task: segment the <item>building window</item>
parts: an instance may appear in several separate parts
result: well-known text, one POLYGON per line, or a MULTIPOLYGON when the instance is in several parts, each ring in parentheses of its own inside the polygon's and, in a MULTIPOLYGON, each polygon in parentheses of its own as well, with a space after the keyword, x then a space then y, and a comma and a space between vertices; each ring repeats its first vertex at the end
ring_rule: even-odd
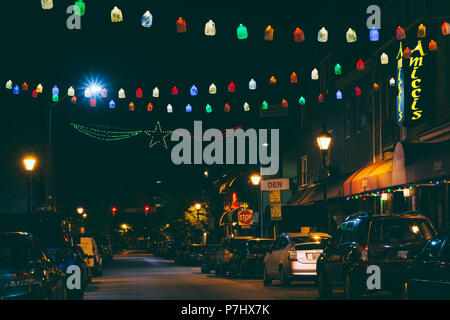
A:
POLYGON ((301 159, 301 185, 304 186, 308 185, 308 159, 307 155, 303 155, 301 159))

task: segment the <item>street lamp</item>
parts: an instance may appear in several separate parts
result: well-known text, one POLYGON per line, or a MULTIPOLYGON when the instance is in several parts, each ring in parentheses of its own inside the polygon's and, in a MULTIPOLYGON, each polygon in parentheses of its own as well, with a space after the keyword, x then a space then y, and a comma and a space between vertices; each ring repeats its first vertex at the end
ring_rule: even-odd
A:
POLYGON ((195 206, 196 210, 200 210, 201 208, 201 204, 200 203, 196 203, 195 206))
POLYGON ((82 215, 84 212, 84 208, 82 207, 78 207, 77 209, 77 213, 80 215, 82 215))
POLYGON ((328 168, 327 164, 328 152, 332 139, 327 130, 325 124, 324 124, 321 132, 317 138, 317 142, 321 153, 322 160, 323 180, 323 192, 325 207, 328 219, 328 229, 331 234, 331 222, 332 216, 328 213, 327 200, 327 184, 328 168))
MULTIPOLYGON (((261 238, 264 238, 263 216, 262 207, 262 195, 261 190, 259 190, 261 202, 259 204, 260 218, 261 234, 261 238)), ((255 187, 259 185, 260 185, 262 177, 261 176, 257 174, 253 174, 250 178, 250 179, 252 183, 255 187)), ((258 202, 257 200, 256 202, 258 202)))
POLYGON ((32 213, 32 173, 34 169, 36 163, 36 159, 33 157, 27 157, 23 159, 24 166, 27 172, 28 178, 28 213, 32 213))
POLYGON ((253 185, 255 186, 259 185, 261 180, 261 176, 256 174, 254 176, 253 174, 250 178, 253 185))

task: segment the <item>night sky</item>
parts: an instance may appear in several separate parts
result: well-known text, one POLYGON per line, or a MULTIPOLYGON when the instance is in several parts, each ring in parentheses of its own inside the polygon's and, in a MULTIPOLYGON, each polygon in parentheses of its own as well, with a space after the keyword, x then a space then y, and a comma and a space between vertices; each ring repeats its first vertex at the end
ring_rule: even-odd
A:
MULTIPOLYGON (((283 150, 295 142, 293 132, 298 125, 297 102, 300 95, 317 100, 319 85, 310 81, 311 70, 318 66, 319 59, 330 52, 340 52, 340 64, 345 68, 354 68, 357 60, 369 55, 372 49, 366 27, 366 8, 374 1, 287 1, 283 2, 199 1, 86 1, 86 14, 82 19, 81 30, 67 30, 65 9, 74 1, 54 0, 55 6, 52 10, 43 11, 39 0, 28 1, 3 1, 2 6, 2 47, 0 100, 1 104, 0 149, 0 211, 24 211, 26 207, 26 178, 19 159, 26 153, 33 152, 41 160, 36 173, 36 198, 41 199, 45 191, 45 170, 48 123, 48 109, 51 104, 50 89, 56 84, 60 90, 60 104, 53 106, 57 187, 57 195, 66 211, 80 204, 88 206, 98 199, 111 206, 120 198, 130 207, 138 196, 150 197, 160 188, 185 197, 198 196, 204 166, 175 166, 171 164, 170 153, 159 146, 148 149, 149 138, 144 136, 121 142, 109 143, 100 142, 81 135, 70 127, 70 122, 90 126, 120 129, 152 129, 158 120, 166 131, 183 128, 193 131, 193 120, 203 120, 203 126, 223 129, 241 126, 245 128, 281 128, 283 150), (279 105, 283 97, 290 102, 289 116, 262 120, 258 119, 258 110, 263 100, 279 105), (96 109, 91 108, 81 89, 94 80, 108 89, 109 98, 98 102, 96 109), (19 85, 25 81, 30 85, 30 91, 14 97, 3 85, 9 79, 19 85), (360 39, 356 45, 347 45, 344 34, 350 26, 358 31, 360 39), (110 11, 117 5, 124 13, 124 22, 115 24, 110 21, 110 11), (216 23, 217 35, 211 38, 204 36, 204 25, 210 18, 216 23), (317 31, 325 25, 330 33, 330 43, 322 44, 317 43, 317 31), (236 37, 236 28, 241 22, 249 29, 249 39, 240 42, 236 37), (296 27, 302 28, 307 36, 304 44, 293 43, 293 32, 296 27), (148 29, 140 25, 142 14, 149 9, 153 16, 153 26, 148 29), (187 34, 176 34, 175 22, 181 15, 187 22, 187 34), (70 85, 75 87, 79 101, 75 106, 65 96, 70 85), (263 41, 264 29, 270 24, 275 30, 275 39, 271 42, 263 41), (31 92, 39 83, 44 84, 44 93, 37 99, 31 99, 31 92), (289 85, 289 76, 294 70, 299 77, 300 85, 289 85), (252 77, 257 81, 258 91, 249 93, 248 82, 252 77), (225 93, 230 80, 237 84, 236 94, 225 93), (208 95, 208 87, 214 81, 219 93, 215 96, 208 95), (199 90, 199 97, 189 97, 189 88, 195 84, 199 90), (113 111, 106 108, 112 94, 118 108, 113 111), (116 98, 119 88, 125 88, 127 98, 121 101, 116 98), (279 81, 275 88, 269 87, 268 80, 273 74, 279 81), (159 100, 150 96, 155 85, 161 90, 159 100), (170 90, 174 85, 181 91, 178 97, 169 96, 170 90), (144 92, 144 99, 136 99, 135 92, 139 86, 144 92), (183 112, 187 102, 193 106, 194 111, 191 115, 183 112), (156 110, 150 114, 144 109, 151 100, 156 110), (213 113, 208 115, 204 112, 207 102, 213 106, 213 113), (253 111, 245 113, 242 106, 247 100, 253 111), (174 105, 174 114, 166 114, 167 103, 174 105), (224 113, 222 109, 227 101, 231 106, 231 113, 224 113), (129 101, 135 102, 136 112, 128 112, 129 101), (155 184, 158 179, 164 181, 162 185, 155 184)), ((382 30, 382 35, 396 30, 390 26, 382 30)))

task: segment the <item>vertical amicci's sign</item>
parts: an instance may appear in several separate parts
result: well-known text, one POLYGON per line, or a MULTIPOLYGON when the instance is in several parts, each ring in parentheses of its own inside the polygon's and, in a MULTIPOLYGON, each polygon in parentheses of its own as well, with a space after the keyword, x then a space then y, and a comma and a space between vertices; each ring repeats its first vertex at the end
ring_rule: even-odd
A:
POLYGON ((397 87, 398 91, 397 102, 397 125, 402 126, 404 122, 405 118, 405 106, 404 108, 405 103, 404 80, 404 74, 403 55, 402 42, 400 42, 400 46, 399 51, 397 57, 397 87))
POLYGON ((427 54, 424 52, 421 40, 419 40, 416 47, 411 52, 411 56, 408 62, 407 61, 408 66, 406 74, 407 84, 406 90, 407 94, 406 100, 405 121, 405 126, 415 126, 421 123, 425 117, 424 103, 426 103, 426 92, 423 80, 425 78, 426 68, 424 64, 427 54))

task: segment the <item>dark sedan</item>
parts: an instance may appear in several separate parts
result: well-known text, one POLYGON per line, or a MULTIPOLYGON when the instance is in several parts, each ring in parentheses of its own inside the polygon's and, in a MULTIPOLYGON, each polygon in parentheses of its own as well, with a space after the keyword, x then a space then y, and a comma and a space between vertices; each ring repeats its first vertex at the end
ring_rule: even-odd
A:
POLYGON ((440 233, 428 242, 421 253, 417 256, 417 260, 407 268, 408 275, 408 279, 404 284, 403 288, 404 298, 411 299, 427 299, 446 300, 450 299, 450 229, 440 233))
POLYGON ((59 300, 66 299, 65 275, 55 264, 40 245, 37 239, 27 233, 5 233, 0 233, 0 300, 11 299, 16 299, 20 300, 33 299, 43 300, 52 299, 59 300))

